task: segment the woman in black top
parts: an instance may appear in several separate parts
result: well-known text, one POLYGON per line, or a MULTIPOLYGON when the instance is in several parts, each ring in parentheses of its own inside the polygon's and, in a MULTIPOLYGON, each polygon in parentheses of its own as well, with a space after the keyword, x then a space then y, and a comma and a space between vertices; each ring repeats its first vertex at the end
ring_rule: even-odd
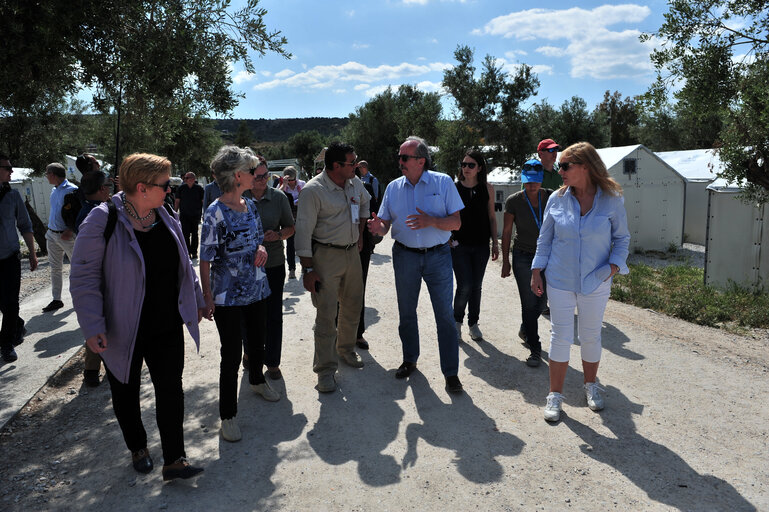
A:
POLYGON ((482 287, 482 283, 490 253, 489 238, 492 242, 491 247, 492 260, 497 260, 499 253, 496 218, 494 210, 494 188, 487 183, 487 167, 481 151, 472 149, 465 152, 456 186, 465 206, 460 212, 462 225, 459 230, 452 232, 452 260, 457 286, 454 302, 454 315, 459 338, 466 308, 468 309, 468 321, 470 337, 474 340, 481 340, 483 336, 478 326, 482 287))

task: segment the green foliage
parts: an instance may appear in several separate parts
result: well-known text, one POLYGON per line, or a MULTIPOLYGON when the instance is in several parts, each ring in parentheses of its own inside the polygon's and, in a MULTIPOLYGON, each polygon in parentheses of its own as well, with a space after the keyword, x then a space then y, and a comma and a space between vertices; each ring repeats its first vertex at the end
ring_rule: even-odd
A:
POLYGON ((650 309, 701 325, 714 326, 734 326, 764 328, 769 327, 769 295, 755 292, 736 286, 724 291, 704 285, 703 270, 695 267, 685 266, 669 266, 662 269, 653 268, 642 264, 635 265, 630 264, 630 275, 616 275, 612 286, 611 298, 640 307, 650 309))
POLYGON ((532 139, 522 106, 530 97, 536 95, 540 81, 532 72, 532 68, 524 63, 518 66, 514 74, 505 73, 497 66, 494 57, 488 55, 484 58, 482 72, 477 79, 474 63, 474 51, 467 46, 458 46, 454 53, 457 64, 451 68, 445 69, 442 84, 454 100, 464 126, 460 134, 470 133, 474 139, 468 146, 481 146, 490 145, 496 148, 486 157, 497 165, 519 166, 532 154, 531 143, 532 139))
POLYGON ((594 114, 607 122, 610 137, 607 145, 612 147, 636 144, 639 142, 634 135, 634 128, 638 125, 639 117, 637 112, 635 100, 629 97, 623 98, 619 91, 611 93, 607 90, 604 95, 602 103, 597 106, 594 114))
POLYGON ((745 178, 751 184, 746 191, 747 199, 765 203, 769 186, 769 140, 766 136, 769 131, 769 97, 767 93, 767 61, 769 57, 769 6, 765 1, 749 0, 670 0, 664 23, 654 34, 645 34, 641 39, 659 38, 664 44, 652 53, 652 61, 657 71, 657 81, 646 95, 660 107, 663 93, 683 82, 683 87, 674 95, 679 102, 673 107, 678 112, 685 141, 698 147, 721 146, 721 159, 725 166, 724 177, 739 181, 745 178))
POLYGON ((316 131, 302 131, 289 138, 285 145, 285 154, 284 158, 297 158, 300 162, 303 169, 312 175, 314 160, 319 153, 326 145, 326 141, 322 135, 316 131))
POLYGON ((390 87, 370 100, 350 115, 349 122, 342 132, 341 138, 354 146, 359 157, 368 161, 371 172, 377 176, 381 183, 385 184, 401 175, 396 158, 400 145, 409 135, 418 135, 433 144, 437 137, 437 123, 441 113, 440 99, 438 93, 425 93, 409 85, 402 85, 395 93, 390 87))
POLYGON ((234 145, 241 147, 246 147, 252 144, 253 140, 253 136, 245 120, 241 120, 236 133, 234 141, 234 145))
POLYGON ((283 143, 296 134, 303 131, 317 131, 323 138, 339 137, 342 130, 348 123, 349 118, 327 117, 313 117, 308 118, 260 119, 217 119, 215 123, 216 129, 222 131, 225 139, 232 140, 233 134, 237 132, 241 121, 245 121, 257 145, 264 145, 268 143, 283 143))

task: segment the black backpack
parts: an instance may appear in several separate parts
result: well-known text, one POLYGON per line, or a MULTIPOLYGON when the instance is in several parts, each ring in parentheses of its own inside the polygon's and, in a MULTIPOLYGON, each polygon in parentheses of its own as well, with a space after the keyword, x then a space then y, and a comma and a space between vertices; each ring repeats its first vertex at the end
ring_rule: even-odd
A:
MULTIPOLYGON (((108 210, 108 216, 103 235, 106 242, 105 245, 105 252, 106 250, 106 245, 109 241, 114 231, 117 220, 117 210, 115 205, 110 198, 107 202, 108 210)), ((170 205, 166 202, 164 202, 163 206, 172 218, 176 218, 175 213, 170 205)))
POLYGON ((61 211, 62 218, 67 228, 75 232, 76 224, 76 220, 80 212, 82 205, 85 200, 85 198, 79 188, 65 195, 61 211))

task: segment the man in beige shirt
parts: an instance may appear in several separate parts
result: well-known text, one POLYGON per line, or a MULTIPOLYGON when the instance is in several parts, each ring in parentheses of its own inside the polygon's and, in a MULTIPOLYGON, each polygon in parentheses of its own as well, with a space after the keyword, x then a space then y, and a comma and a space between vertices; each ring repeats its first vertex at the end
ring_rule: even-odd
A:
POLYGON ((361 358, 354 350, 363 294, 362 272, 359 255, 365 221, 369 216, 369 194, 355 174, 356 155, 352 146, 338 142, 331 143, 325 153, 325 170, 309 181, 300 194, 297 206, 295 245, 303 270, 303 285, 311 294, 316 313, 314 330, 315 350, 313 370, 318 374, 318 392, 333 392, 336 388, 334 376, 338 365, 336 353, 348 365, 358 368, 364 366, 361 358), (337 315, 337 301, 339 305, 337 326, 334 321, 337 315))

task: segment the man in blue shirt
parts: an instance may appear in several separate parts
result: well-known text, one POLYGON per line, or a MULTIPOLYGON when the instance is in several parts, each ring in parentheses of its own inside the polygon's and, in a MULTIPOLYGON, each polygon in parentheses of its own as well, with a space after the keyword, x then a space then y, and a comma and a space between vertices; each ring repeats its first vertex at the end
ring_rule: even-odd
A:
POLYGON ((363 183, 371 185, 374 193, 374 197, 375 201, 379 201, 380 197, 380 187, 378 179, 369 171, 369 167, 367 161, 363 160, 358 162, 357 168, 360 172, 360 178, 363 183))
POLYGON ((419 352, 418 324, 416 311, 422 279, 426 284, 430 293, 437 329, 441 369, 446 379, 446 388, 453 393, 462 392, 462 385, 458 378, 458 337, 454 322, 452 303, 453 295, 453 277, 451 255, 448 243, 452 230, 459 230, 461 223, 459 212, 464 206, 452 180, 448 175, 428 170, 432 165, 426 141, 417 137, 409 137, 400 147, 398 158, 403 176, 390 183, 386 190, 378 213, 369 222, 369 228, 372 233, 382 236, 392 227, 392 237, 396 240, 393 249, 393 264, 399 312, 399 331, 403 352, 403 362, 395 374, 396 378, 406 378, 415 370, 419 352))
POLYGON ((46 240, 51 272, 52 292, 52 300, 47 306, 43 308, 43 312, 50 312, 62 308, 64 305, 61 299, 62 287, 62 271, 64 254, 71 260, 75 239, 75 233, 66 226, 61 214, 61 210, 64 203, 64 197, 68 194, 77 190, 76 186, 68 182, 66 178, 66 171, 63 165, 59 163, 50 163, 46 169, 46 179, 54 186, 50 198, 50 210, 46 240))
POLYGON ((34 244, 32 225, 26 208, 19 192, 10 188, 10 181, 13 170, 9 159, 4 155, 0 155, 0 310, 3 316, 0 331, 0 352, 5 362, 17 361, 17 355, 13 347, 23 341, 24 321, 18 316, 21 269, 19 256, 20 248, 17 230, 21 233, 29 250, 29 260, 30 270, 34 271, 38 265, 34 244))

